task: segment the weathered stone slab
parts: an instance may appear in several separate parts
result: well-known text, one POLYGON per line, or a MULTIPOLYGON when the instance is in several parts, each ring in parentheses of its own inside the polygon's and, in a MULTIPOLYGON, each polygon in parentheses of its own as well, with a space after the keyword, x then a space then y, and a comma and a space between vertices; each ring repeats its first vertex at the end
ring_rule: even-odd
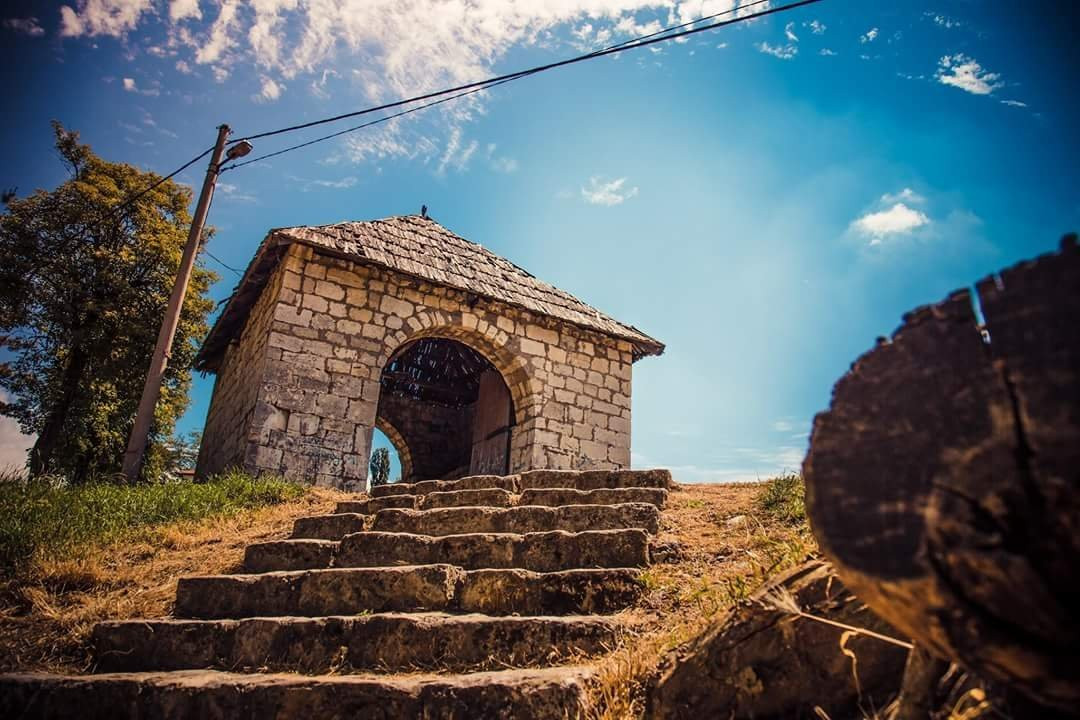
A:
POLYGON ((640 567, 648 564, 648 533, 639 529, 574 532, 560 531, 523 534, 497 533, 452 535, 439 537, 415 534, 371 531, 349 535, 343 539, 334 561, 336 567, 367 567, 448 563, 467 569, 500 568, 518 568, 543 572, 595 567, 640 567))
POLYGON ((327 515, 296 518, 291 536, 294 539, 313 539, 338 540, 347 534, 364 531, 368 516, 356 513, 340 513, 327 515))
POLYGON ((566 615, 614 613, 632 606, 644 591, 639 570, 628 568, 574 570, 546 573, 515 569, 465 571, 449 564, 366 568, 344 568, 245 575, 202 576, 182 578, 178 584, 174 616, 181 618, 214 619, 262 617, 347 615, 370 612, 443 611, 481 612, 490 615, 566 615))
POLYGON ((384 532, 402 532, 438 536, 468 533, 524 533, 563 530, 574 532, 631 528, 641 528, 655 535, 659 527, 659 512, 654 504, 628 503, 619 505, 574 505, 554 507, 526 506, 507 508, 475 507, 462 507, 425 510, 388 509, 376 513, 370 526, 372 530, 384 532))
POLYGON ((580 490, 572 488, 537 488, 523 490, 517 501, 518 505, 558 506, 563 505, 611 505, 625 503, 649 503, 661 509, 666 503, 668 492, 665 488, 641 487, 629 487, 627 488, 602 488, 590 490, 580 490))
POLYGON ((642 487, 673 489, 675 485, 669 471, 665 469, 654 469, 650 470, 603 470, 581 471, 543 470, 532 470, 520 474, 519 485, 522 490, 541 488, 571 488, 581 490, 591 490, 607 488, 619 488, 642 487))
POLYGON ((257 573, 272 571, 282 571, 316 569, 329 567, 338 547, 338 542, 326 540, 287 540, 251 544, 246 548, 243 566, 246 572, 257 573))
POLYGON ((438 491, 419 496, 418 509, 423 510, 446 508, 478 506, 499 507, 509 507, 513 504, 514 494, 507 490, 500 488, 483 488, 481 489, 469 489, 449 491, 438 491))
POLYGON ((513 492, 518 492, 518 475, 505 476, 485 475, 467 477, 455 480, 432 480, 415 483, 393 483, 372 487, 371 492, 372 497, 376 498, 399 494, 422 495, 433 492, 444 492, 462 490, 499 488, 513 492))
POLYGON ((614 644, 623 625, 611 618, 598 616, 538 617, 492 617, 478 614, 448 615, 441 613, 385 614, 354 616, 255 618, 236 620, 180 620, 170 619, 103 622, 94 627, 93 638, 97 668, 104 672, 175 670, 204 668, 312 672, 367 670, 405 671, 418 669, 458 671, 532 666, 579 654, 595 654, 614 644))
POLYGON ((781 611, 767 603, 768 593, 781 589, 807 613, 894 637, 898 634, 852 596, 826 564, 813 560, 778 577, 702 635, 670 653, 648 695, 647 717, 659 720, 689 718, 816 718, 815 705, 831 718, 864 717, 865 707, 883 707, 900 687, 907 650, 865 635, 851 634, 845 641, 843 629, 781 611), (845 649, 856 657, 857 680, 845 649))
POLYGON ((458 592, 457 604, 462 610, 493 615, 516 613, 523 615, 601 614, 618 612, 634 605, 644 592, 640 571, 632 568, 582 569, 543 573, 517 569, 468 571, 458 592))
POLYGON ((335 513, 349 513, 370 514, 382 509, 397 508, 415 509, 418 497, 413 495, 391 495, 363 500, 337 502, 335 513))
POLYGON ((199 718, 222 720, 229 718, 258 718, 262 720, 293 720, 300 717, 328 720, 354 720, 358 718, 427 718, 442 720, 472 720, 476 718, 550 720, 580 717, 586 709, 585 682, 590 671, 576 666, 547 669, 473 673, 464 675, 412 675, 397 678, 380 675, 343 675, 312 677, 290 674, 243 674, 206 671, 69 676, 41 674, 0 675, 0 717, 40 720, 63 718, 87 720, 114 720, 118 718, 170 719, 199 718))
POLYGON ((366 612, 445 610, 454 607, 457 590, 464 580, 464 570, 448 565, 425 565, 382 568, 331 569, 294 572, 275 572, 259 574, 186 577, 179 579, 174 613, 175 617, 209 619, 266 616, 311 616, 342 615, 366 612))

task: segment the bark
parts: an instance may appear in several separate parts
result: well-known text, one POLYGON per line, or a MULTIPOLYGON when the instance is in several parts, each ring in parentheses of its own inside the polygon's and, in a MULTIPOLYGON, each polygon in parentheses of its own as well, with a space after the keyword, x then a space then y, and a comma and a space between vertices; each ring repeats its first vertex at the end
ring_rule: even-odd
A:
POLYGON ((74 345, 71 351, 64 372, 59 400, 49 409, 45 422, 31 451, 29 470, 31 476, 37 476, 49 471, 52 458, 62 437, 62 431, 82 381, 88 360, 88 356, 79 345, 74 345))
POLYGON ((978 328, 969 292, 957 291, 940 304, 910 312, 895 335, 859 359, 835 387, 830 411, 817 416, 804 469, 808 513, 819 543, 849 587, 876 612, 939 657, 951 658, 981 677, 1008 684, 1037 702, 1065 709, 1080 708, 1080 462, 1080 255, 1073 237, 1065 239, 1060 252, 1018 265, 976 284, 989 338, 978 328))

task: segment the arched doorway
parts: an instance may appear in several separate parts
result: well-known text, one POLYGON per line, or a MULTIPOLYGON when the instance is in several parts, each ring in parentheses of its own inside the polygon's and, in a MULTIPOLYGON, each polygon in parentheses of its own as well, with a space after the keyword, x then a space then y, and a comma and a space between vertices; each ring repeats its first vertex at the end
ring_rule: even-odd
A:
POLYGON ((376 425, 385 432, 391 427, 398 437, 388 434, 401 454, 408 454, 408 475, 402 461, 402 480, 406 482, 437 478, 450 478, 474 474, 507 474, 509 466, 511 433, 515 415, 510 392, 502 376, 486 357, 462 342, 442 337, 424 337, 404 344, 392 355, 382 371, 376 425))

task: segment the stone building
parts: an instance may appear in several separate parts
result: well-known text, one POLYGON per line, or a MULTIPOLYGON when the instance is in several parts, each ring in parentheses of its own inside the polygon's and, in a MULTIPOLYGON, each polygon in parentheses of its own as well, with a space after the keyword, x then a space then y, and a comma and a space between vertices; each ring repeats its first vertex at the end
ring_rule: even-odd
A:
POLYGON ((397 449, 405 481, 467 474, 505 474, 531 469, 619 469, 629 467, 631 428, 631 367, 641 357, 661 354, 665 346, 635 328, 619 322, 421 215, 269 231, 199 353, 196 368, 217 374, 198 462, 200 477, 235 466, 351 489, 364 487, 374 428, 382 430, 397 449))

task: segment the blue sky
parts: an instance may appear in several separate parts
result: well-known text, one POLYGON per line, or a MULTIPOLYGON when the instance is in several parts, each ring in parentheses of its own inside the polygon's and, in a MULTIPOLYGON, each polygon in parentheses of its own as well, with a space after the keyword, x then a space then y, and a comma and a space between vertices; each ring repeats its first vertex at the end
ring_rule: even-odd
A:
MULTIPOLYGON (((1061 233, 1080 227, 1080 123, 1076 4, 1064 3, 826 1, 814 6, 525 79, 490 92, 222 175, 209 220, 218 228, 209 250, 231 267, 243 269, 268 228, 415 213, 423 203, 440 223, 667 343, 667 353, 635 365, 633 455, 636 466, 669 466, 683 482, 747 479, 799 467, 813 415, 827 407, 831 386, 857 356, 898 325, 901 314, 1008 264, 1054 248, 1061 233)), ((0 11, 5 101, 0 187, 53 187, 64 173, 51 149, 50 118, 76 129, 103 156, 168 173, 214 141, 214 126, 226 121, 240 137, 563 57, 731 7, 731 0, 390 1, 78 0, 65 4, 12 1, 0 11)), ((213 377, 197 380, 182 430, 202 427, 213 377)), ((256 155, 324 133, 318 129, 256 142, 256 155)), ((214 298, 227 297, 237 277, 207 257, 222 277, 214 298)), ((20 442, 6 422, 0 433, 6 451, 20 442)), ((202 180, 201 165, 179 177, 193 186, 202 180)))

